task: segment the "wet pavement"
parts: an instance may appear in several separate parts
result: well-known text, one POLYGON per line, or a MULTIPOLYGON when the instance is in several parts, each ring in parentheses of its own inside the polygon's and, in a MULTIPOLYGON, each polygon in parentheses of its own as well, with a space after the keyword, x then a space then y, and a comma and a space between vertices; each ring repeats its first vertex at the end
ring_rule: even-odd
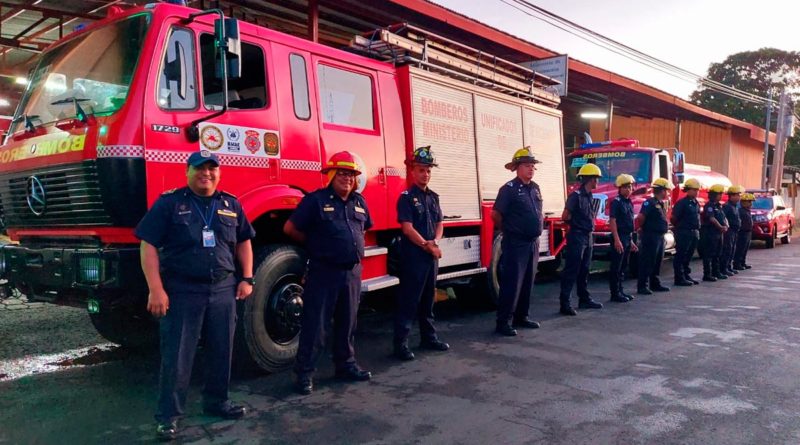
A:
MULTIPOLYGON (((626 304, 609 303, 600 311, 581 311, 578 317, 557 316, 558 283, 552 279, 536 285, 531 317, 542 322, 542 328, 510 339, 493 336, 494 313, 448 302, 437 306, 441 336, 453 346, 449 353, 418 352, 416 361, 401 363, 390 359, 391 315, 381 310, 361 316, 356 353, 362 366, 374 372, 372 382, 347 385, 332 380, 329 360, 322 360, 315 394, 305 397, 292 394, 288 372, 271 375, 239 373, 232 384, 231 398, 251 410, 243 421, 222 421, 201 415, 202 363, 198 363, 188 407, 189 417, 181 425, 182 443, 359 443, 704 444, 800 444, 800 295, 800 246, 790 245, 767 250, 758 245, 749 253, 754 269, 724 281, 643 297, 626 304)), ((153 441, 152 412, 155 400, 158 354, 132 354, 107 344, 95 334, 84 310, 37 305, 24 309, 0 310, 0 367, 19 359, 34 360, 46 355, 55 368, 21 378, 0 377, 0 427, 0 443, 149 443, 153 441)), ((608 300, 605 274, 593 274, 590 286, 598 302, 608 300)), ((666 262, 662 269, 666 284, 671 282, 671 266, 666 262)))

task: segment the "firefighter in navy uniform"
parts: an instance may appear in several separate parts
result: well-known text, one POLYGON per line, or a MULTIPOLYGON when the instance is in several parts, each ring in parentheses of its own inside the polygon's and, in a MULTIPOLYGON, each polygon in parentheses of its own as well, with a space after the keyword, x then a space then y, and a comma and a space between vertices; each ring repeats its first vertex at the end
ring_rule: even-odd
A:
POLYGON ((252 291, 253 280, 252 269, 253 258, 251 240, 256 235, 235 196, 217 190, 220 174, 218 157, 206 150, 189 155, 187 169, 187 187, 166 192, 159 197, 136 228, 135 234, 141 240, 142 266, 149 289, 147 309, 160 319, 160 341, 161 359, 156 434, 160 440, 173 440, 177 434, 177 420, 182 417, 196 349, 202 331, 205 342, 207 371, 203 399, 204 413, 228 419, 241 418, 245 413, 245 407, 230 404, 228 393, 236 312, 236 300, 246 298, 252 291))
POLYGON ((744 187, 733 185, 727 190, 728 200, 722 207, 724 213, 729 225, 728 231, 723 234, 723 246, 722 253, 720 257, 720 271, 729 276, 738 274, 738 271, 734 270, 732 264, 736 248, 736 244, 741 224, 741 221, 738 207, 742 192, 744 191, 744 187))
POLYGON ((433 309, 438 269, 438 260, 441 256, 439 241, 443 235, 443 217, 438 195, 428 187, 433 167, 437 167, 433 154, 428 146, 417 148, 413 153, 413 158, 405 161, 410 169, 414 184, 400 195, 397 202, 398 221, 401 225, 403 236, 401 240, 400 285, 397 293, 394 330, 394 357, 403 360, 411 360, 415 357, 408 345, 408 338, 414 319, 418 319, 420 334, 420 348, 438 351, 445 351, 449 349, 449 345, 438 338, 433 322, 433 309))
POLYGON ((700 188, 700 182, 693 177, 685 181, 683 189, 686 195, 677 202, 672 210, 672 221, 675 231, 676 252, 673 258, 674 284, 678 286, 689 286, 701 283, 691 277, 690 263, 699 242, 700 218, 700 207, 696 198, 700 188))
POLYGON ((610 302, 627 302, 634 299, 633 295, 626 294, 623 290, 623 283, 625 276, 625 271, 628 266, 630 253, 638 251, 636 244, 632 242, 632 234, 634 230, 634 210, 630 197, 635 179, 632 175, 622 174, 615 179, 615 184, 618 189, 618 195, 611 201, 609 225, 613 240, 613 247, 610 253, 609 285, 610 291, 610 302))
POLYGON ((708 195, 709 201, 705 204, 701 217, 701 237, 700 241, 702 250, 703 262, 703 281, 715 282, 719 279, 727 279, 729 276, 720 272, 720 256, 722 249, 722 239, 723 235, 728 229, 728 223, 719 200, 725 190, 725 186, 720 184, 714 184, 709 189, 708 195))
POLYGON ((655 292, 668 292, 670 289, 662 284, 659 277, 661 265, 663 261, 665 244, 664 236, 669 228, 667 205, 664 202, 673 186, 671 182, 664 178, 658 178, 652 183, 653 191, 653 196, 644 202, 637 218, 641 232, 639 251, 639 265, 637 289, 638 294, 649 295, 655 292))
POLYGON ((739 212, 741 223, 736 244, 736 250, 734 255, 733 264, 734 270, 743 270, 750 269, 753 267, 746 263, 746 256, 751 242, 753 223, 752 216, 750 210, 755 197, 752 193, 743 193, 741 197, 739 212))
POLYGON ((501 277, 495 333, 509 337, 517 335, 516 327, 532 329, 539 328, 539 323, 529 319, 529 307, 539 256, 539 237, 543 229, 542 195, 538 184, 532 180, 538 163, 528 146, 514 152, 511 162, 505 164, 505 168, 516 173, 517 177, 500 188, 492 210, 492 217, 495 229, 500 229, 502 233, 500 267, 503 272, 501 277))
POLYGON ((333 357, 336 379, 348 381, 365 381, 371 379, 371 373, 360 368, 356 365, 353 339, 361 290, 361 262, 364 256, 364 241, 365 231, 372 227, 372 223, 364 197, 355 190, 357 185, 356 177, 361 174, 360 168, 351 152, 344 151, 333 154, 321 171, 328 176, 328 186, 310 193, 303 198, 284 227, 284 232, 294 240, 304 245, 309 257, 303 297, 303 310, 298 348, 294 370, 296 375, 295 390, 301 394, 310 394, 313 390, 313 376, 317 357, 324 348, 327 333, 333 319, 333 357))
POLYGON ((594 301, 588 290, 588 280, 593 251, 593 244, 592 235, 596 215, 593 206, 593 198, 592 191, 597 185, 599 178, 603 174, 596 164, 585 164, 579 170, 577 175, 580 182, 580 187, 569 195, 561 218, 569 225, 564 252, 565 261, 564 268, 561 273, 560 304, 560 311, 562 315, 573 316, 577 315, 577 311, 571 306, 571 295, 573 287, 577 284, 577 292, 580 309, 601 309, 603 305, 594 301))

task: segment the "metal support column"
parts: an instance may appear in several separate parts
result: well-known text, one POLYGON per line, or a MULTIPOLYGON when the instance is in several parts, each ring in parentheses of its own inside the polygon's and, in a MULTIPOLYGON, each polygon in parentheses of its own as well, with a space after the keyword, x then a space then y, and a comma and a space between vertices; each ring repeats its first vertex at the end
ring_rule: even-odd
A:
POLYGON ((319 13, 318 0, 309 0, 308 5, 308 38, 313 42, 317 43, 319 39, 319 13))
POLYGON ((605 122, 605 127, 604 140, 611 140, 611 135, 613 119, 614 107, 613 101, 611 97, 608 97, 607 106, 607 116, 605 122))
POLYGON ((771 123, 772 104, 773 92, 770 87, 767 105, 766 118, 764 147, 763 164, 761 185, 764 189, 768 189, 767 176, 767 171, 769 160, 769 139, 771 123))

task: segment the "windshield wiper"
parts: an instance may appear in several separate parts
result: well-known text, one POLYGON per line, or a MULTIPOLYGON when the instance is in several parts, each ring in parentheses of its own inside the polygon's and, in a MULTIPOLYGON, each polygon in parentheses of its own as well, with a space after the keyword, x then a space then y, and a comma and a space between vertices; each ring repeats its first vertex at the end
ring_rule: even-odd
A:
POLYGON ((84 123, 88 123, 89 119, 89 114, 80 106, 80 102, 88 101, 91 99, 85 98, 79 98, 72 96, 67 98, 61 99, 50 103, 50 105, 62 105, 70 103, 74 104, 76 116, 81 121, 84 123))
POLYGON ((38 120, 41 122, 39 115, 29 115, 23 113, 18 116, 12 120, 11 125, 21 120, 24 122, 24 126, 27 132, 33 132, 37 129, 33 121, 38 120))

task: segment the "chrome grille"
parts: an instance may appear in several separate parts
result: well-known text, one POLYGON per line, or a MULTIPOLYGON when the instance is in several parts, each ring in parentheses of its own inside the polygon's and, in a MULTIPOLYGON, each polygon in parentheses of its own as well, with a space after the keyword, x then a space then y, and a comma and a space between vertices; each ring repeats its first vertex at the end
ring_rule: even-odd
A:
POLYGON ((30 171, 9 173, 0 176, 0 203, 4 214, 5 222, 8 227, 73 226, 78 225, 112 225, 112 219, 104 207, 95 160, 90 160, 77 164, 59 165, 30 171), (39 180, 44 190, 44 210, 37 216, 29 206, 27 189, 32 176, 39 180))

